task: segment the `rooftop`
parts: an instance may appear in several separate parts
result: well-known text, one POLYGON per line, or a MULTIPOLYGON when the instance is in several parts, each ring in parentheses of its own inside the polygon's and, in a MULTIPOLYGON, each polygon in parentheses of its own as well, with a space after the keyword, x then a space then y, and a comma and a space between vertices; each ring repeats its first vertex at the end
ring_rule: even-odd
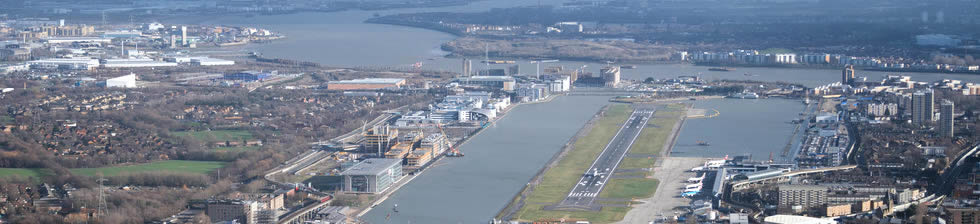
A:
POLYGON ((470 77, 458 78, 458 80, 463 81, 515 81, 514 77, 508 76, 472 76, 470 77))
POLYGON ((357 164, 342 172, 341 175, 377 175, 387 170, 393 166, 395 166, 401 163, 401 159, 393 159, 371 158, 372 159, 367 159, 357 164))
POLYGON ((346 80, 332 81, 328 82, 328 84, 397 84, 405 81, 405 79, 399 78, 365 78, 363 79, 346 80))

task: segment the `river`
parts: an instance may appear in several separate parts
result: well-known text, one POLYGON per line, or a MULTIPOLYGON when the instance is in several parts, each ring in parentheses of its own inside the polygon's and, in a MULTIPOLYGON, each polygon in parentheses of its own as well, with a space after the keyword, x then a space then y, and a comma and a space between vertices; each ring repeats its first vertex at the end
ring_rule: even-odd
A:
POLYGON ((459 158, 444 158, 363 217, 369 223, 485 223, 495 216, 498 211, 503 208, 546 162, 558 152, 572 136, 608 102, 609 97, 593 96, 564 96, 547 103, 522 105, 512 110, 503 118, 461 147, 466 156, 459 158), (390 212, 397 203, 399 212, 390 212), (384 219, 391 213, 390 220, 384 219))
POLYGON ((718 158, 726 156, 750 155, 757 160, 767 160, 771 152, 775 161, 786 161, 790 158, 782 158, 781 153, 792 136, 797 125, 789 121, 799 118, 798 113, 802 112, 805 106, 800 100, 793 100, 777 98, 770 99, 720 99, 696 101, 694 104, 695 108, 707 109, 709 114, 714 113, 712 109, 717 110, 721 113, 717 117, 688 119, 676 140, 671 156, 694 157, 711 157, 718 158), (710 146, 701 146, 697 144, 698 140, 708 142, 710 146))
MULTIPOLYGON (((362 218, 372 223, 484 223, 496 214, 599 108, 607 104, 607 97, 581 96, 564 96, 547 103, 520 106, 461 148, 467 157, 443 159, 362 218), (394 204, 398 204, 399 212, 386 219, 394 204)), ((484 11, 490 8, 539 4, 534 1, 508 0, 480 1, 471 5, 441 8, 388 10, 382 11, 354 11, 246 17, 210 16, 179 18, 176 22, 253 25, 284 33, 288 38, 265 44, 249 45, 246 50, 260 52, 267 56, 310 61, 337 67, 369 66, 406 68, 417 62, 423 62, 423 69, 460 71, 460 59, 442 57, 448 53, 440 50, 440 44, 453 39, 453 35, 424 29, 361 23, 376 13, 383 15, 395 13, 430 11, 484 11)), ((768 156, 768 152, 779 152, 792 134, 793 125, 785 123, 796 117, 803 107, 798 101, 777 99, 755 100, 723 100, 695 101, 696 108, 719 109, 722 115, 714 118, 688 120, 677 140, 675 156, 719 156, 751 153, 757 158, 768 156), (692 146, 698 140, 709 141, 713 146, 702 148, 692 146)), ((635 69, 622 70, 624 79, 671 78, 680 75, 699 75, 706 79, 743 79, 793 82, 812 87, 839 80, 840 70, 769 68, 739 68, 732 72, 707 71, 707 67, 677 64, 665 65, 640 65, 635 69)), ((980 82, 980 76, 957 74, 902 73, 922 82, 943 79, 958 79, 970 82, 980 82)), ((563 61, 545 66, 563 65, 567 70, 584 66, 587 71, 596 72, 604 64, 583 62, 563 61)), ((518 61, 524 74, 534 75, 535 66, 526 61, 518 61)), ((876 79, 891 73, 862 71, 858 75, 876 79)), ((484 69, 487 65, 475 64, 473 69, 484 69)), ((562 0, 548 0, 541 4, 553 4, 562 0)), ((474 58, 477 63, 483 58, 474 58)))

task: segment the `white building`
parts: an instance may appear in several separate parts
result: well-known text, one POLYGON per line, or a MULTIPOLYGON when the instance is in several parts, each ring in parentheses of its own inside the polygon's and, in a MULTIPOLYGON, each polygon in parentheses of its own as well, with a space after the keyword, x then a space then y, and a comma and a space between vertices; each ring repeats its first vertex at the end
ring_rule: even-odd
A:
POLYGON ((139 58, 137 59, 105 59, 102 64, 103 67, 108 68, 122 68, 145 67, 174 67, 179 65, 173 62, 155 61, 151 59, 139 58))
POLYGON ((793 64, 797 63, 796 58, 796 54, 787 53, 785 54, 776 54, 774 55, 775 59, 775 62, 781 64, 793 64))
POLYGON ((43 41, 50 44, 76 43, 111 43, 112 39, 111 38, 95 37, 50 37, 48 38, 44 38, 43 41))
POLYGON ((51 58, 47 59, 42 59, 28 62, 31 68, 52 69, 57 69, 80 70, 90 70, 99 66, 99 60, 95 59, 87 58, 51 58))
POLYGON ((0 74, 4 74, 12 72, 21 71, 26 71, 30 69, 30 65, 25 63, 21 64, 6 65, 0 66, 0 74))
POLYGON ((190 62, 192 65, 205 66, 217 66, 230 65, 234 65, 235 61, 221 59, 211 58, 203 57, 205 58, 201 58, 191 59, 190 62))
POLYGON ((569 91, 571 87, 571 83, 570 78, 569 76, 562 76, 559 78, 551 81, 550 85, 551 85, 550 91, 553 92, 564 92, 569 91))
POLYGON ((136 82, 136 75, 134 74, 129 74, 131 75, 126 75, 114 78, 107 79, 106 82, 106 87, 109 88, 135 88, 137 87, 136 82))

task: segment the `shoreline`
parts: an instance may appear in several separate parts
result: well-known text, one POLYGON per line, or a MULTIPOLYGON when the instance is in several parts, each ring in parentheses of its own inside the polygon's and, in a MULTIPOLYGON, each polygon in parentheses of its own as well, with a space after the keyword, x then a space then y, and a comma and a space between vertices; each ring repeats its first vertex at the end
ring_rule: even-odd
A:
MULTIPOLYGON (((424 173, 429 167, 447 157, 445 153, 443 153, 431 161, 422 169, 418 171, 413 175, 406 175, 399 179, 396 183, 399 183, 391 189, 387 190, 385 194, 377 199, 373 200, 368 207, 356 214, 355 219, 359 219, 370 211, 376 206, 379 205, 385 201, 392 195, 396 193, 402 187, 408 184, 413 180, 424 173)), ((457 149, 463 146, 471 140, 484 132, 487 128, 506 117, 510 114, 511 111, 519 106, 531 104, 547 103, 559 97, 564 96, 564 94, 558 94, 547 97, 545 100, 514 104, 503 111, 503 115, 495 118, 476 131, 466 137, 452 147, 457 149)))
POLYGON ((602 117, 600 115, 605 113, 612 104, 608 104, 600 109, 595 115, 580 128, 578 132, 569 139, 559 152, 554 155, 549 161, 545 163, 546 165, 536 173, 522 189, 516 193, 511 202, 500 210, 494 220, 510 220, 520 209, 524 207, 524 201, 534 190, 541 181, 543 177, 543 174, 558 164, 569 152, 575 148, 574 143, 579 139, 587 135, 596 125, 602 117))
MULTIPOLYGON (((651 65, 690 64, 696 66, 713 67, 771 68, 802 69, 823 70, 839 70, 845 67, 842 65, 821 65, 799 64, 782 64, 764 65, 742 64, 712 63, 668 60, 664 61, 636 60, 616 60, 616 64, 651 65)), ((465 37, 488 38, 477 35, 467 35, 455 29, 432 24, 398 20, 394 19, 382 19, 382 16, 365 20, 364 23, 389 25, 416 28, 444 33, 452 35, 457 39, 465 37)), ((856 69, 864 71, 892 72, 905 73, 928 73, 951 74, 965 74, 980 75, 980 70, 976 71, 960 71, 919 69, 905 68, 856 67, 856 69)), ((572 62, 597 63, 604 63, 610 60, 599 59, 588 57, 567 57, 555 56, 546 58, 572 62)), ((451 53, 443 57, 448 58, 482 57, 484 55, 466 54, 454 51, 443 43, 439 49, 451 53)), ((498 55, 494 58, 508 60, 533 60, 535 57, 526 57, 514 55, 498 55)), ((553 40, 551 39, 545 38, 545 40, 553 40)))
MULTIPOLYGON (((605 113, 612 105, 621 104, 616 102, 611 102, 599 110, 593 118, 586 122, 572 138, 568 140, 562 149, 549 160, 543 168, 539 170, 523 188, 515 195, 507 205, 498 212, 493 221, 498 222, 516 221, 515 216, 527 205, 525 201, 535 190, 542 180, 545 173, 552 169, 567 156, 569 152, 575 149, 575 144, 580 138, 589 134, 603 117, 600 115, 605 113)), ((686 106, 684 115, 679 116, 660 151, 658 158, 652 165, 657 168, 661 167, 663 163, 668 158, 670 151, 673 147, 686 119, 686 111, 694 105, 685 103, 686 106)), ((637 103, 634 105, 667 105, 665 101, 656 103, 637 103)), ((617 223, 623 222, 626 218, 634 210, 632 206, 624 215, 624 219, 617 221, 617 223)), ((694 160, 700 161, 706 158, 680 158, 685 161, 694 160)), ((693 162, 688 164, 698 164, 693 162)), ((658 184, 658 189, 660 189, 660 184, 658 184)), ((654 194, 649 197, 654 197, 654 194)))

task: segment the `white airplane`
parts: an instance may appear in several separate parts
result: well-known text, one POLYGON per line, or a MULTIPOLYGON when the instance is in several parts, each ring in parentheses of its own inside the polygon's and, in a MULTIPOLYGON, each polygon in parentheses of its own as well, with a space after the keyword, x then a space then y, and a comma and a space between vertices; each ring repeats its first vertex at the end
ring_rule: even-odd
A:
POLYGON ((704 179, 705 175, 706 174, 703 174, 699 177, 693 177, 688 179, 687 182, 692 183, 699 183, 704 179))
POLYGON ((691 184, 686 186, 685 189, 698 188, 702 186, 702 184, 701 183, 697 183, 695 184, 691 184))
POLYGON ((701 187, 697 187, 699 188, 685 189, 684 192, 699 192, 701 189, 701 187))
POLYGON ((692 197, 696 195, 696 194, 700 192, 698 191, 694 191, 690 192, 683 192, 681 195, 681 197, 692 197))
POLYGON ((705 169, 705 167, 695 167, 690 170, 691 172, 695 172, 704 171, 705 169))
POLYGON ((685 190, 685 192, 688 191, 701 190, 702 186, 698 185, 700 186, 688 187, 686 187, 685 190))

